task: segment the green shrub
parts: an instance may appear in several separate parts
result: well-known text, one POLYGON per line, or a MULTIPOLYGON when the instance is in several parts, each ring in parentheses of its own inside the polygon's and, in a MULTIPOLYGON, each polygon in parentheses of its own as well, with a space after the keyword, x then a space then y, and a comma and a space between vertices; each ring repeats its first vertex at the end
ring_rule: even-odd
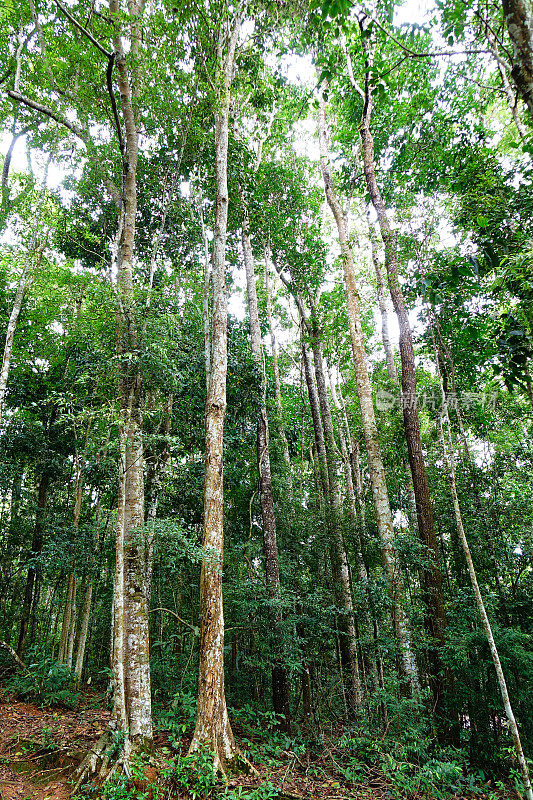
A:
POLYGON ((75 708, 79 701, 80 695, 75 686, 75 677, 73 672, 63 665, 58 663, 51 657, 37 651, 29 660, 27 671, 19 671, 11 676, 6 686, 7 690, 23 700, 30 701, 42 706, 65 706, 69 708, 75 708))
POLYGON ((268 781, 256 787, 244 787, 240 786, 235 788, 226 789, 225 796, 230 800, 274 800, 279 797, 279 791, 268 781))
POLYGON ((196 697, 193 693, 185 692, 176 694, 172 703, 171 707, 163 711, 159 716, 159 725, 165 730, 169 731, 171 741, 174 747, 179 748, 181 744, 181 739, 184 734, 193 730, 195 726, 197 702, 196 697))
POLYGON ((206 748, 201 748, 184 757, 179 757, 162 773, 176 790, 187 792, 187 796, 193 800, 202 800, 208 797, 216 782, 216 776, 214 768, 213 753, 206 748))

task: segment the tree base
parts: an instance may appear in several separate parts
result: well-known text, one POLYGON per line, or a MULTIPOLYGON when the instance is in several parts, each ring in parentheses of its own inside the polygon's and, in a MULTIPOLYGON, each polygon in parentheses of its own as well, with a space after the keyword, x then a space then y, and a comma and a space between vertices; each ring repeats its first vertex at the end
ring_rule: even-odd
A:
POLYGON ((132 758, 143 753, 151 755, 151 742, 139 741, 134 746, 124 747, 124 743, 118 739, 110 729, 104 733, 82 761, 74 775, 75 782, 72 791, 73 796, 85 782, 96 781, 104 783, 123 774, 130 779, 130 767, 132 758))
POLYGON ((106 780, 116 771, 120 769, 119 763, 121 759, 120 755, 117 759, 112 758, 117 754, 117 743, 114 739, 110 730, 104 733, 82 761, 74 775, 75 781, 71 794, 76 794, 81 785, 91 780, 106 780))
POLYGON ((213 769, 215 776, 221 778, 226 785, 229 781, 229 776, 245 773, 258 776, 259 774, 255 768, 238 747, 233 744, 231 755, 226 748, 226 753, 222 748, 216 747, 214 742, 203 742, 193 738, 188 753, 192 754, 204 747, 213 757, 213 769))

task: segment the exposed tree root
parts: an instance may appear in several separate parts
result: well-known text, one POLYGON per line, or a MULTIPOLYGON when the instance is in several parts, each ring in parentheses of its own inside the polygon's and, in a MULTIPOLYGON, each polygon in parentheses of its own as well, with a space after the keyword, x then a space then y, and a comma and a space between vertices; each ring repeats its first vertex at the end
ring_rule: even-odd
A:
POLYGON ((223 768, 218 758, 218 763, 215 755, 214 764, 215 773, 219 772, 224 782, 228 784, 228 779, 227 774, 228 772, 234 775, 244 772, 259 777, 259 773, 250 761, 246 757, 239 748, 229 762, 228 760, 223 768))
POLYGON ((129 740, 119 743, 116 738, 112 729, 108 729, 100 738, 94 746, 87 754, 77 769, 74 775, 75 782, 72 791, 74 795, 82 784, 92 781, 104 784, 123 774, 128 779, 132 778, 130 767, 134 758, 138 756, 147 756, 147 765, 152 762, 153 749, 151 741, 149 743, 129 740))
POLYGON ((75 782, 71 793, 74 794, 78 791, 82 784, 95 779, 105 782, 109 780, 115 775, 119 774, 123 771, 127 773, 127 765, 124 759, 124 755, 120 754, 113 761, 113 757, 117 755, 117 743, 114 739, 110 730, 104 733, 82 761, 75 773, 75 782))

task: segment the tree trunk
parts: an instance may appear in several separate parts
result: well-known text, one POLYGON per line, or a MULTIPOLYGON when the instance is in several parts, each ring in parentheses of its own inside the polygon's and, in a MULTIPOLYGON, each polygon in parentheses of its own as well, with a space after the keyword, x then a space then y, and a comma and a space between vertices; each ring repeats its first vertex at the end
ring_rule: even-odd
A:
POLYGON ((85 592, 84 600, 81 613, 76 653, 76 657, 74 663, 74 670, 77 682, 80 683, 82 678, 85 654, 92 601, 93 588, 91 576, 89 576, 85 592))
POLYGON ((231 30, 221 29, 217 44, 217 62, 221 71, 215 114, 216 207, 212 253, 212 292, 211 369, 206 403, 205 420, 206 435, 204 501, 204 523, 203 546, 210 549, 211 556, 202 562, 200 585, 201 631, 200 638, 198 703, 196 724, 190 748, 191 752, 204 745, 214 754, 214 768, 223 771, 238 753, 227 712, 224 682, 224 628, 222 582, 223 550, 223 432, 226 407, 227 347, 227 291, 225 271, 225 262, 228 210, 228 188, 227 184, 229 117, 235 50, 246 6, 242 4, 231 21, 231 30))
POLYGON ((170 447, 167 439, 171 430, 174 397, 170 395, 166 400, 158 433, 164 437, 163 445, 159 453, 152 451, 145 459, 148 467, 146 484, 147 488, 146 496, 145 520, 147 527, 147 535, 149 574, 147 590, 148 607, 150 604, 152 585, 152 570, 154 546, 154 528, 159 500, 164 484, 170 456, 170 447))
POLYGON ((263 528, 263 552, 267 589, 271 605, 269 612, 274 654, 274 663, 272 669, 272 693, 274 710, 281 724, 286 730, 290 730, 290 703, 288 675, 281 658, 282 652, 282 637, 280 627, 282 620, 281 612, 277 604, 280 594, 280 580, 276 523, 273 498, 269 444, 269 426, 266 405, 266 377, 263 364, 263 357, 253 252, 249 236, 249 218, 246 206, 243 202, 242 244, 246 276, 252 358, 261 377, 261 405, 257 428, 257 454, 260 496, 263 528))
POLYGON ((47 242, 43 242, 36 250, 36 237, 33 235, 28 251, 22 272, 19 281, 7 328, 3 354, 2 365, 0 372, 0 422, 1 422, 11 360, 14 338, 16 330, 17 322, 22 306, 26 287, 31 276, 34 271, 39 265, 47 242), (37 261, 34 269, 33 262, 34 255, 37 255, 37 261))
MULTIPOLYGON (((58 659, 60 663, 65 664, 68 668, 72 668, 73 649, 76 626, 76 595, 77 581, 75 565, 70 573, 64 610, 58 659)), ((74 538, 77 538, 83 495, 83 478, 79 455, 76 451, 75 461, 76 465, 75 496, 73 519, 73 526, 74 538)), ((85 443, 86 447, 91 423, 89 422, 85 443)))
POLYGON ((390 380, 397 384, 399 383, 398 374, 394 360, 392 347, 390 339, 389 330, 388 313, 381 266, 379 258, 375 232, 372 224, 369 219, 368 224, 371 246, 372 259, 376 278, 376 290, 381 319, 381 337, 386 359, 387 373, 390 380))
POLYGON ((512 77, 521 96, 528 108, 529 112, 533 117, 533 5, 532 0, 502 0, 505 21, 513 47, 512 77))
MULTIPOLYGON (((365 525, 358 514, 357 501, 353 484, 352 471, 346 439, 341 425, 338 425, 338 432, 343 465, 352 526, 354 533, 355 558, 357 571, 365 599, 361 609, 366 618, 365 622, 370 632, 375 622, 372 617, 368 583, 368 575, 363 556, 361 529, 365 525)), ((336 409, 340 413, 342 409, 337 393, 333 377, 329 373, 331 395, 336 409)), ((379 684, 377 661, 377 652, 376 659, 371 658, 370 667, 376 689, 379 684)))
POLYGON ((330 556, 332 571, 335 605, 344 612, 338 617, 339 643, 343 672, 346 682, 346 693, 352 714, 359 714, 363 704, 363 695, 359 672, 354 612, 350 583, 348 563, 340 525, 341 519, 340 497, 338 489, 336 456, 335 451, 336 447, 333 434, 333 427, 323 372, 321 347, 318 337, 318 331, 315 325, 312 339, 316 381, 316 386, 304 344, 302 349, 313 422, 319 456, 325 476, 324 486, 328 512, 326 516, 330 543, 330 556))
POLYGON ((341 390, 338 396, 342 413, 342 417, 348 450, 348 457, 351 470, 352 485, 355 490, 355 494, 361 530, 364 531, 366 526, 365 511, 363 491, 361 476, 360 464, 359 443, 354 441, 348 420, 344 398, 341 390))
POLYGON ((264 247, 265 275, 266 307, 271 343, 272 360, 275 383, 276 405, 278 417, 278 428, 282 443, 283 452, 283 456, 286 468, 287 490, 289 500, 291 507, 291 515, 293 512, 293 489, 290 456, 283 418, 283 412, 277 348, 277 342, 273 325, 271 305, 270 278, 271 257, 269 247, 264 247))
POLYGON ((201 232, 204 249, 203 278, 202 308, 203 314, 204 336, 205 371, 206 377, 206 388, 208 389, 209 385, 211 366, 211 341, 209 311, 209 295, 211 276, 210 277, 209 244, 202 209, 200 209, 201 232))
POLYGON ((370 127, 372 110, 372 92, 368 76, 365 88, 365 104, 360 130, 363 147, 364 169, 367 187, 376 213, 385 250, 385 264, 390 292, 399 326, 399 341, 402 370, 401 377, 403 419, 415 499, 419 535, 426 548, 431 564, 422 570, 423 587, 428 631, 434 643, 428 653, 430 668, 430 682, 434 700, 435 713, 442 729, 445 717, 445 674, 440 653, 445 644, 446 619, 439 558, 439 551, 434 522, 425 462, 422 447, 416 392, 416 379, 414 349, 410 324, 399 279, 399 270, 396 232, 391 229, 385 205, 376 178, 374 158, 374 143, 370 127))
POLYGON ((361 322, 360 305, 353 259, 348 239, 347 223, 336 195, 329 160, 325 115, 325 101, 321 96, 319 112, 319 137, 321 167, 327 201, 333 213, 337 226, 344 270, 347 299, 347 307, 354 367, 373 496, 374 505, 384 567, 388 580, 393 608, 393 616, 396 636, 401 656, 402 671, 414 698, 420 698, 420 686, 416 661, 412 650, 410 626, 402 601, 406 594, 395 549, 393 523, 374 410, 361 322))
POLYGON ((506 716, 508 721, 524 783, 525 795, 528 800, 533 800, 533 791, 526 759, 523 751, 518 728, 511 705, 505 678, 492 630, 478 583, 474 565, 463 524, 461 510, 456 487, 454 461, 455 455, 451 435, 451 427, 446 404, 446 400, 441 379, 442 401, 442 411, 439 417, 439 435, 443 456, 447 471, 453 503, 457 529, 465 557, 472 586, 493 661, 506 716), (445 421, 447 444, 445 438, 443 421, 445 421))
POLYGON ((363 693, 359 671, 355 619, 351 589, 348 562, 340 524, 342 516, 340 490, 338 483, 338 453, 334 435, 333 423, 327 394, 320 335, 314 309, 313 310, 312 335, 312 345, 319 402, 324 432, 326 455, 330 492, 330 502, 332 514, 332 523, 334 566, 334 580, 337 603, 344 611, 345 617, 339 620, 340 647, 344 665, 350 677, 347 694, 350 707, 357 712, 361 710, 363 699, 363 693))
MULTIPOLYGON (((125 52, 119 26, 114 37, 119 90, 125 133, 123 152, 123 200, 117 255, 117 290, 119 299, 117 348, 120 359, 120 399, 119 442, 120 446, 117 523, 116 528, 116 563, 113 599, 113 672, 114 694, 113 724, 125 737, 124 757, 128 761, 136 752, 152 750, 151 698, 149 654, 148 591, 150 567, 144 523, 144 461, 142 431, 143 390, 142 377, 136 354, 138 347, 138 331, 135 317, 132 264, 135 241, 139 124, 136 102, 142 79, 139 57, 143 0, 129 0, 130 52, 132 59, 132 77, 128 71, 125 52)), ((109 7, 113 17, 120 18, 119 0, 109 0, 109 7)))
MULTIPOLYGON (((23 660, 31 614, 37 587, 38 568, 35 563, 30 563, 28 570, 24 594, 19 633, 16 651, 19 657, 23 660)), ((41 477, 38 489, 36 515, 30 556, 33 560, 39 557, 43 543, 43 537, 44 517, 50 480, 49 476, 45 471, 41 477)))
POLYGON ((76 574, 74 570, 70 572, 68 581, 63 614, 59 650, 57 659, 59 663, 66 665, 69 642, 69 636, 71 629, 73 614, 75 607, 76 581, 76 574))
POLYGON ((68 638, 65 663, 68 669, 71 670, 73 665, 73 659, 77 622, 77 590, 76 581, 75 579, 72 611, 70 627, 68 638))

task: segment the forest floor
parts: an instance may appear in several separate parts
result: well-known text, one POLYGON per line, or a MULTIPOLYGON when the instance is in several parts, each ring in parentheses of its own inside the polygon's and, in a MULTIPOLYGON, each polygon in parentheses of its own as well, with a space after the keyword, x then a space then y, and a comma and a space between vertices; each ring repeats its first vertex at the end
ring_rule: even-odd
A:
MULTIPOLYGON (((0 800, 68 800, 71 795, 71 776, 84 755, 94 745, 105 729, 110 713, 102 704, 102 697, 90 691, 83 691, 78 708, 74 710, 62 708, 42 708, 29 702, 21 702, 0 690, 0 800)), ((346 783, 336 766, 335 756, 326 746, 321 757, 313 759, 287 751, 276 762, 276 766, 259 766, 257 775, 246 775, 230 780, 228 788, 236 790, 233 796, 251 797, 256 787, 269 783, 278 791, 280 800, 295 798, 310 800, 389 800, 400 795, 391 793, 391 787, 382 773, 369 771, 362 783, 355 786, 346 783)), ((155 738, 157 760, 162 772, 172 749, 166 731, 157 731, 155 738)), ((514 800, 519 797, 513 790, 508 792, 464 794, 456 795, 456 800, 466 800, 474 797, 478 800, 514 800)), ((159 780, 161 800, 185 800, 191 796, 166 785, 164 779, 159 780)), ((224 797, 225 787, 221 786, 212 791, 209 797, 224 797)), ((188 742, 185 736, 182 743, 182 755, 186 753, 188 742)), ((152 800, 152 791, 143 797, 152 800)), ((237 724, 236 730, 237 740, 239 732, 237 724)), ((423 800, 432 800, 425 795, 423 800)), ((416 797, 410 794, 404 797, 416 797)))

